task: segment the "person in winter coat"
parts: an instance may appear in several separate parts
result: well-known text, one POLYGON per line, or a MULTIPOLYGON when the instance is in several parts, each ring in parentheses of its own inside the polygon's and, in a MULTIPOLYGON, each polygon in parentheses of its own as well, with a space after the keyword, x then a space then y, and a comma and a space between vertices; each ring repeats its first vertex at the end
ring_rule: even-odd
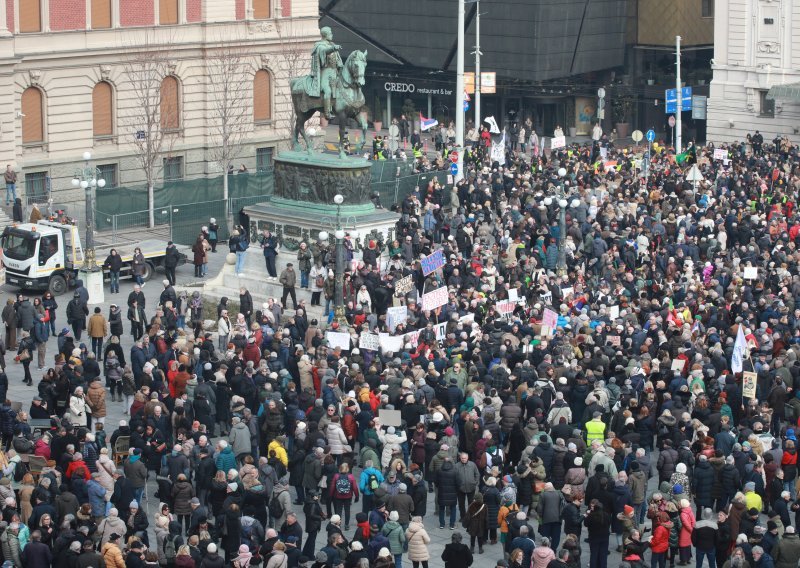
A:
POLYGON ((195 492, 194 488, 187 478, 185 474, 181 473, 177 475, 177 480, 174 484, 171 491, 171 496, 173 500, 173 511, 177 516, 178 522, 184 525, 188 534, 190 526, 190 519, 192 511, 190 501, 195 496, 195 492))
POLYGON ((101 555, 107 568, 125 568, 126 564, 120 546, 120 538, 122 533, 115 538, 110 540, 101 546, 101 555))
POLYGON ((679 543, 680 559, 681 563, 687 564, 691 558, 692 534, 695 528, 696 521, 695 516, 688 499, 682 499, 680 502, 680 510, 681 530, 679 534, 679 543))
POLYGON ((540 523, 539 528, 539 533, 544 537, 548 538, 552 548, 557 549, 560 542, 561 532, 561 514, 564 504, 563 499, 560 492, 556 491, 552 483, 548 482, 544 484, 544 489, 540 495, 537 507, 537 511, 540 523))
POLYGON ((695 467, 691 482, 691 489, 698 509, 711 508, 713 505, 713 499, 712 494, 715 478, 715 472, 706 455, 701 454, 695 467))
POLYGON ((403 528, 399 523, 399 514, 395 511, 390 512, 388 521, 382 526, 381 532, 389 541, 389 548, 395 560, 395 567, 401 568, 402 564, 402 555, 404 551, 406 540, 405 532, 403 528))
POLYGON ((413 516, 405 534, 406 540, 408 547, 408 559, 412 562, 413 568, 418 568, 420 564, 426 565, 430 559, 430 555, 428 546, 431 540, 423 524, 422 517, 418 516, 413 516))
POLYGON ((703 508, 701 514, 701 520, 696 523, 691 537, 692 545, 696 547, 697 561, 697 567, 702 568, 704 556, 708 558, 709 568, 716 568, 716 550, 718 542, 718 535, 719 531, 717 523, 714 519, 714 515, 711 508, 703 508))
POLYGON ((328 486, 329 496, 333 503, 335 513, 341 517, 344 511, 345 531, 349 530, 351 504, 354 498, 356 503, 359 501, 359 493, 358 484, 349 469, 349 464, 346 462, 340 465, 339 472, 334 475, 328 486))
POLYGON ((466 502, 471 503, 473 499, 480 480, 480 473, 475 463, 469 460, 469 456, 466 452, 459 455, 459 460, 454 466, 456 473, 459 511, 462 518, 466 515, 466 502))
POLYGON ((590 503, 589 509, 584 520, 584 524, 588 530, 588 537, 590 548, 590 568, 606 568, 609 543, 609 538, 611 521, 611 517, 609 513, 605 511, 603 505, 596 499, 590 503))
POLYGON ((86 403, 91 411, 92 427, 99 423, 104 424, 107 415, 106 402, 106 398, 107 392, 105 388, 98 377, 90 383, 86 395, 86 403))
POLYGON ((251 454, 252 450, 250 432, 247 426, 237 415, 232 418, 232 425, 231 430, 228 436, 228 441, 232 449, 234 455, 239 463, 243 463, 244 457, 251 454))
POLYGON ((119 517, 118 510, 112 507, 109 511, 108 517, 104 518, 97 526, 97 535, 99 538, 101 546, 110 541, 111 535, 115 533, 123 536, 126 532, 126 525, 124 520, 119 517))
POLYGON ((662 511, 658 513, 657 522, 654 521, 654 526, 653 535, 649 544, 651 551, 651 562, 650 564, 652 568, 666 568, 667 553, 669 548, 669 537, 672 526, 668 513, 662 511))
POLYGON ((455 468, 452 462, 447 458, 437 473, 436 480, 438 490, 437 501, 439 509, 439 521, 440 529, 445 529, 445 511, 449 507, 450 525, 451 530, 455 527, 456 513, 456 507, 458 499, 457 492, 457 477, 455 468))
POLYGON ((353 449, 349 446, 347 438, 342 427, 338 416, 333 416, 330 423, 326 426, 325 433, 331 454, 341 461, 343 455, 351 453, 353 449))
POLYGON ((451 542, 446 546, 442 552, 442 560, 444 560, 444 568, 469 568, 472 564, 472 554, 466 544, 461 543, 462 537, 460 532, 456 532, 450 538, 451 542))
POLYGON ((483 546, 486 541, 488 529, 488 510, 483 498, 483 494, 477 493, 474 500, 470 505, 465 516, 461 518, 466 520, 466 526, 467 532, 470 536, 470 551, 474 554, 476 539, 479 547, 478 553, 483 555, 483 546))

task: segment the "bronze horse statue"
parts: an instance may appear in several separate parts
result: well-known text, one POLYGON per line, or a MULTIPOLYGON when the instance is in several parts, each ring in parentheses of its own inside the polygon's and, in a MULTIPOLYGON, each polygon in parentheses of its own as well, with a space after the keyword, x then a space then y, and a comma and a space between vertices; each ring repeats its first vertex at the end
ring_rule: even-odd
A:
MULTIPOLYGON (((361 89, 365 82, 364 76, 367 63, 367 51, 356 50, 349 55, 339 73, 334 84, 335 88, 331 108, 338 121, 339 127, 339 149, 340 157, 345 157, 345 151, 342 143, 345 133, 346 118, 355 118, 363 134, 358 149, 359 153, 366 142, 367 122, 362 110, 365 104, 365 99, 361 89)), ((312 97, 307 94, 304 87, 307 77, 297 77, 290 81, 292 101, 296 117, 293 132, 293 145, 295 150, 300 150, 299 136, 305 141, 308 152, 312 153, 312 147, 306 135, 305 128, 305 123, 318 111, 322 112, 324 107, 322 97, 312 97)))

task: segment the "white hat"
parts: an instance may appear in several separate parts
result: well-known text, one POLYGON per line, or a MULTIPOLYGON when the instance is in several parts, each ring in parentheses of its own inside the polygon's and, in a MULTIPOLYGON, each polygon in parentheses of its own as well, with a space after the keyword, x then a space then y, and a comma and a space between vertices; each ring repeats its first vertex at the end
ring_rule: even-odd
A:
POLYGON ((207 551, 209 554, 213 554, 217 552, 217 547, 214 543, 210 543, 207 547, 207 551))
POLYGON ((395 521, 395 522, 399 520, 399 513, 396 511, 391 511, 389 515, 389 520, 391 521, 395 521))

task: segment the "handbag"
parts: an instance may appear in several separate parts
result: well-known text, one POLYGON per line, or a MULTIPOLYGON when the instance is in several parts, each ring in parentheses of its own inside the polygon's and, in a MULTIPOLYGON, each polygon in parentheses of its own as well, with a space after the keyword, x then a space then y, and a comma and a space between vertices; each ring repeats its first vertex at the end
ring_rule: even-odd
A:
POLYGON ((24 349, 19 353, 18 358, 20 362, 26 361, 31 359, 31 355, 29 350, 28 349, 24 349))

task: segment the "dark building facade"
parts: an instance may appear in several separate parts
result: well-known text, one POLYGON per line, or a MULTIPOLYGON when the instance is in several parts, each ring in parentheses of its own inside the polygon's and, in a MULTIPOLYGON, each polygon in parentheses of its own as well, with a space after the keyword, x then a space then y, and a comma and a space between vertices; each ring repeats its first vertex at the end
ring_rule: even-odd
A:
MULTIPOLYGON (((595 111, 597 87, 608 83, 625 64, 627 0, 481 0, 480 4, 466 4, 465 20, 466 38, 465 71, 474 71, 474 55, 476 15, 480 5, 481 71, 496 72, 496 94, 482 94, 482 116, 496 116, 498 122, 530 118, 548 136, 555 124, 586 131, 591 113, 595 111)), ((320 0, 320 26, 332 27, 335 41, 346 51, 368 48, 369 67, 365 93, 371 120, 386 121, 403 113, 434 115, 441 123, 454 120, 456 99, 455 86, 457 27, 456 0, 414 0, 406 2, 363 0, 320 0)))

